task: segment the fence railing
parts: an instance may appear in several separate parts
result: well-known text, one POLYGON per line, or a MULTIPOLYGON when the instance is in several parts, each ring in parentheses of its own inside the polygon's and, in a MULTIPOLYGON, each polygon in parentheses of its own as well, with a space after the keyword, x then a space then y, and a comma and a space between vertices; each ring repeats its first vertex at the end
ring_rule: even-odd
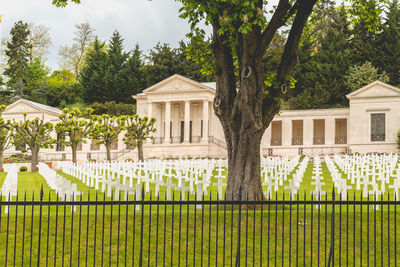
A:
POLYGON ((295 200, 285 200, 285 195, 260 201, 248 201, 244 199, 236 201, 222 200, 212 200, 210 196, 202 196, 201 200, 183 200, 181 196, 170 201, 148 198, 143 195, 137 201, 109 201, 105 199, 97 200, 62 201, 43 198, 43 193, 39 201, 24 200, 0 202, 0 265, 73 266, 205 266, 289 266, 293 265, 310 266, 339 266, 346 265, 397 266, 400 255, 397 224, 400 219, 397 210, 400 202, 388 199, 376 201, 362 200, 355 197, 345 201, 334 197, 317 200, 313 197, 307 200, 306 195, 300 199, 298 194, 295 200))

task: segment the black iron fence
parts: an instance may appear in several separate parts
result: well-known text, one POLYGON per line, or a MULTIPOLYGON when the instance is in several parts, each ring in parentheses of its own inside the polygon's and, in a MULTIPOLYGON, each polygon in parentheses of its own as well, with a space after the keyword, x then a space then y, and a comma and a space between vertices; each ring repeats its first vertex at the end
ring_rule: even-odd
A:
POLYGON ((353 195, 350 200, 324 196, 323 200, 309 199, 297 195, 295 200, 285 200, 285 194, 261 201, 246 201, 212 200, 211 196, 202 196, 201 200, 183 200, 181 196, 170 201, 145 197, 135 201, 107 201, 103 199, 88 200, 70 201, 53 201, 49 196, 47 200, 41 195, 41 201, 22 201, 0 202, 0 265, 11 266, 203 266, 364 266, 398 266, 399 258, 397 224, 398 218, 397 207, 400 203, 389 196, 378 201, 362 200, 353 195))

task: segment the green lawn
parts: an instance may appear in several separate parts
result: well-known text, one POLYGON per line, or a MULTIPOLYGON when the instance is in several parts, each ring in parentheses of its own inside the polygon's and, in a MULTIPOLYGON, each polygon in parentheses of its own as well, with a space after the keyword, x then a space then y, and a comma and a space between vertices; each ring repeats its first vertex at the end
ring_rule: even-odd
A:
MULTIPOLYGON (((74 213, 71 206, 31 206, 11 207, 9 215, 4 213, 4 206, 1 206, 0 221, 0 265, 14 265, 21 266, 23 261, 25 266, 36 265, 38 258, 43 266, 47 259, 50 266, 73 265, 88 263, 88 266, 99 266, 101 261, 106 266, 126 265, 137 266, 139 261, 141 241, 143 245, 142 257, 144 266, 166 265, 171 266, 185 265, 187 260, 190 266, 208 266, 209 260, 211 266, 230 265, 237 257, 238 235, 240 231, 240 258, 241 266, 259 266, 261 258, 264 266, 272 265, 285 266, 296 263, 296 254, 299 266, 315 266, 320 259, 320 264, 324 265, 329 253, 331 229, 331 205, 322 205, 320 210, 310 205, 266 205, 254 207, 238 206, 206 205, 199 209, 192 205, 161 205, 146 206, 136 211, 132 205, 128 208, 124 205, 79 205, 74 213), (241 222, 239 231, 239 216, 241 222)), ((400 262, 399 240, 400 236, 397 226, 400 219, 399 213, 400 207, 390 206, 379 207, 377 211, 371 206, 360 207, 335 205, 335 266, 349 264, 364 265, 368 262, 373 266, 375 259, 378 265, 388 266, 388 259, 392 266, 400 262), (396 241, 397 251, 393 248, 396 241)), ((44 201, 56 199, 56 195, 48 186, 40 175, 29 173, 20 173, 18 179, 19 199, 23 199, 25 192, 27 200, 40 200, 40 189, 43 184, 44 201)), ((69 175, 61 174, 78 185, 78 190, 83 192, 82 200, 111 200, 102 193, 88 187, 69 175)), ((307 192, 307 199, 310 199, 312 165, 309 165, 300 187, 307 192)), ((333 185, 325 164, 323 164, 324 188, 330 197, 333 185)), ((289 200, 289 191, 282 191, 286 181, 275 198, 289 200)), ((212 198, 216 200, 217 188, 211 187, 212 198)), ((147 194, 145 198, 154 200, 154 186, 151 187, 153 194, 147 194)), ((349 190, 352 201, 355 192, 360 200, 360 192, 349 190)), ((0 173, 0 183, 4 180, 5 175, 0 173)), ((179 192, 175 192, 175 199, 178 199, 179 192)), ((298 198, 305 198, 302 191, 298 198)), ((162 200, 166 191, 161 191, 162 200)))

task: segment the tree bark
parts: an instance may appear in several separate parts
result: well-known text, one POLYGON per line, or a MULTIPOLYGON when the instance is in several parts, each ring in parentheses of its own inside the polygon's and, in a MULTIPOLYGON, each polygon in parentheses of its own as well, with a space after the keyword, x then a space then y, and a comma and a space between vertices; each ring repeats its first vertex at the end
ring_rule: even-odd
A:
POLYGON ((3 161, 4 163, 4 157, 3 153, 5 152, 1 151, 0 152, 0 172, 4 172, 3 161))
POLYGON ((36 149, 31 149, 32 152, 31 157, 31 172, 36 172, 38 169, 37 164, 38 166, 39 156, 39 149, 38 149, 34 148, 36 149))
POLYGON ((138 150, 138 157, 139 161, 143 161, 142 162, 144 161, 143 145, 143 143, 142 142, 138 142, 137 146, 138 150))
POLYGON ((77 144, 73 144, 71 145, 72 153, 72 162, 76 164, 77 160, 77 144))
POLYGON ((106 149, 107 161, 109 161, 110 163, 111 159, 111 144, 107 144, 109 145, 106 145, 106 149))

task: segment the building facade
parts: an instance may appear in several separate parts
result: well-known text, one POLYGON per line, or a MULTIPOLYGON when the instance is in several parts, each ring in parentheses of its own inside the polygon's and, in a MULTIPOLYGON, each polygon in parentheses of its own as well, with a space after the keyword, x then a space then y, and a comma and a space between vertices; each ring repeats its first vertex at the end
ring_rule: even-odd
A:
MULTIPOLYGON (((292 156, 299 154, 315 155, 341 153, 397 153, 397 133, 400 129, 400 89, 381 82, 376 81, 347 95, 349 102, 349 108, 318 109, 312 110, 284 110, 275 116, 262 138, 260 153, 265 156, 270 155, 292 156)), ((147 141, 144 145, 144 158, 195 157, 227 157, 223 130, 220 123, 213 110, 213 102, 215 95, 215 83, 200 83, 178 75, 174 75, 148 88, 138 95, 133 96, 137 102, 137 112, 140 117, 146 116, 156 118, 156 132, 153 139, 147 141)), ((26 100, 20 99, 7 107, 2 115, 4 119, 17 120, 23 119, 23 113, 27 114, 28 118, 39 117, 56 124, 61 110, 26 100)), ((95 145, 91 139, 80 145, 78 151, 78 160, 82 161, 88 159, 105 160, 106 156, 104 146, 95 145)), ((112 147, 112 158, 116 160, 137 159, 137 149, 132 150, 123 143, 121 133, 119 138, 115 141, 112 147)), ((56 159, 71 160, 70 148, 57 146, 52 149, 43 149, 40 154, 43 161, 56 159)), ((18 148, 12 148, 4 154, 10 154, 19 153, 18 148)), ((54 132, 54 138, 58 137, 54 132)))

